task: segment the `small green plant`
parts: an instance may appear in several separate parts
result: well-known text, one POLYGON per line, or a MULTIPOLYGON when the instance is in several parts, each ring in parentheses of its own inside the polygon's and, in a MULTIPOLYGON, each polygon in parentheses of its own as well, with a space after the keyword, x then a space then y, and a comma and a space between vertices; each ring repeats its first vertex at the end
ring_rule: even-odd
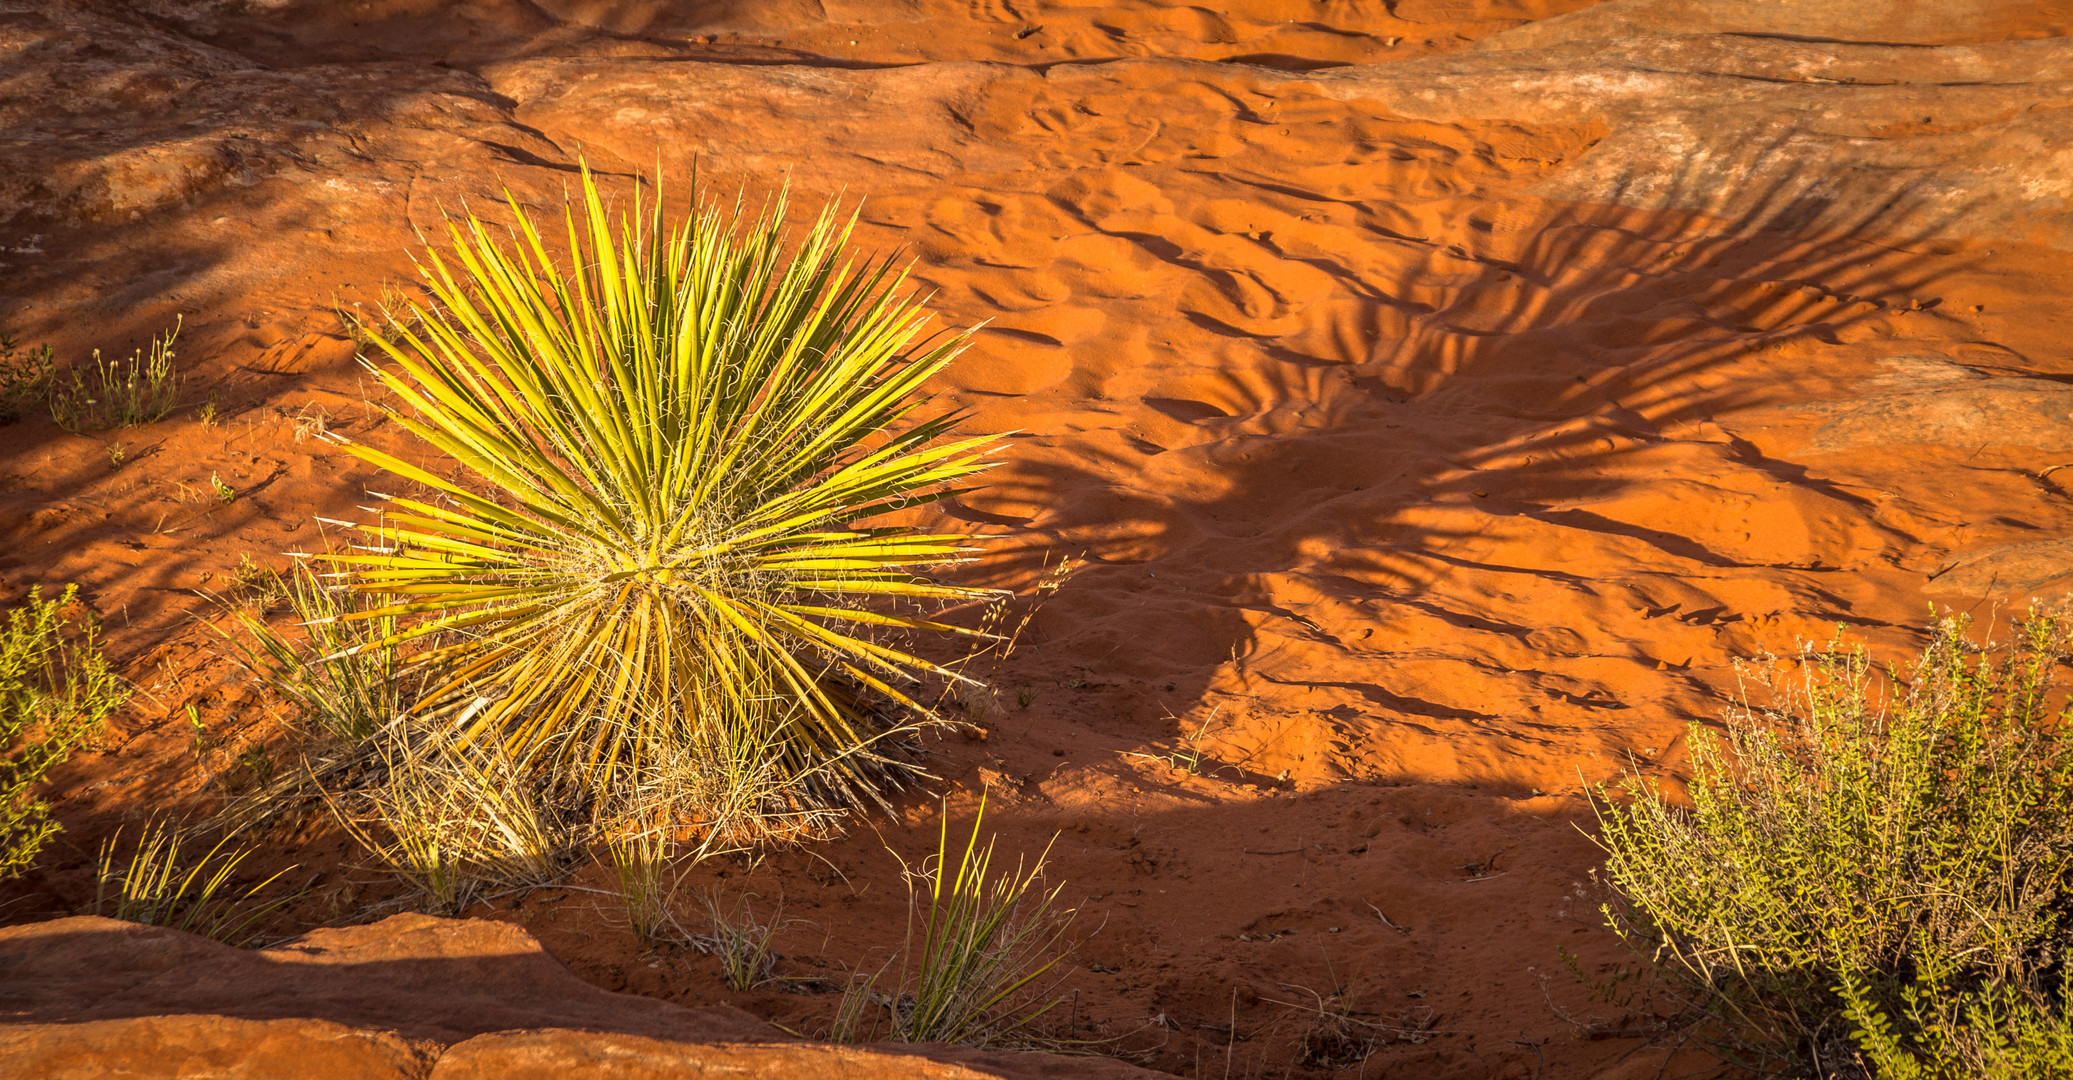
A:
POLYGON ((190 727, 193 740, 192 751, 198 762, 204 760, 212 747, 209 737, 208 726, 202 718, 199 706, 191 702, 185 705, 185 714, 190 727))
POLYGON ((888 1037, 906 1042, 957 1042, 980 1046, 1012 1040, 1065 999, 1038 992, 1035 985, 1066 956, 1065 935, 1075 911, 1056 906, 1062 884, 1045 893, 1038 888, 1049 848, 1030 865, 997 875, 992 874, 993 838, 982 849, 978 844, 985 803, 984 796, 961 853, 950 846, 946 803, 937 853, 908 877, 910 896, 908 937, 898 959, 897 986, 882 990, 878 984, 893 964, 847 988, 830 1037, 843 1043, 888 1037))
POLYGON ((109 458, 111 470, 120 468, 127 455, 127 449, 124 444, 119 441, 112 441, 106 446, 106 451, 109 458))
POLYGON ((260 583, 268 575, 268 571, 252 558, 250 552, 241 552, 238 563, 232 570, 233 586, 240 588, 250 588, 260 583))
POLYGON ((51 390, 51 413, 59 425, 72 432, 100 431, 143 424, 160 419, 174 406, 182 378, 172 365, 172 347, 182 326, 177 319, 175 327, 151 342, 148 356, 140 349, 125 362, 106 362, 96 349, 91 373, 75 365, 68 373, 70 379, 54 378, 51 390))
POLYGON ((251 849, 228 849, 229 836, 219 840, 199 859, 188 865, 180 858, 189 836, 183 829, 154 820, 147 823, 125 866, 118 866, 119 829, 102 844, 99 854, 95 909, 114 918, 192 932, 236 945, 247 943, 252 927, 297 898, 293 893, 257 903, 259 894, 287 872, 286 868, 241 891, 232 884, 232 876, 251 849))
POLYGON ((1190 776, 1199 775, 1204 759, 1203 742, 1213 725, 1218 707, 1214 708, 1193 733, 1182 738, 1180 748, 1166 754, 1156 755, 1139 752, 1129 752, 1124 756, 1164 763, 1170 768, 1190 776))
POLYGON ((2073 1075, 2073 1021, 2064 1010, 2070 988, 2064 975, 2048 995, 2005 985, 1978 993, 1953 995, 1937 992, 1935 987, 1908 987, 1898 1023, 1880 1011, 1852 981, 1840 986, 1860 1051, 1860 1061, 1877 1080, 2065 1080, 2073 1075))
POLYGON ((128 700, 129 688, 109 667, 101 648, 98 623, 90 614, 74 614, 78 588, 70 585, 56 599, 46 600, 34 589, 23 603, 8 610, 4 626, 0 626, 0 881, 21 874, 60 828, 47 803, 33 796, 50 771, 101 732, 107 716, 128 700))
MULTIPOLYGON (((2007 646, 1990 651, 1969 643, 1963 619, 1944 619, 1918 664, 1880 678, 1862 651, 1836 644, 1754 672, 1774 704, 1730 714, 1723 732, 1692 726, 1688 805, 1637 772, 1620 799, 1602 791, 1598 822, 1616 900, 1605 908, 1609 922, 1639 953, 1668 961, 1660 970, 1688 1022, 1730 1062, 1753 1072, 1859 1076, 1860 1034, 1888 1072, 1901 1077, 1900 1054, 1944 1077, 1954 1066, 1936 1058, 1980 1016, 1999 1018, 2047 997, 2043 981, 2059 964, 2073 890, 2073 734, 2054 705, 2056 675, 2068 656, 2073 622, 2032 613, 2007 646), (1971 1001, 1959 1012, 1939 1011, 1939 1003, 1971 1001)), ((2062 1020, 2033 1010, 2041 1032, 2062 1020)))
POLYGON ((751 906, 749 893, 742 894, 731 908, 723 903, 715 890, 702 897, 711 933, 694 938, 694 945, 701 951, 719 958, 724 979, 729 988, 744 993, 775 979, 774 966, 781 957, 772 949, 773 938, 786 924, 782 917, 782 902, 777 905, 776 912, 767 924, 758 921, 751 906))
POLYGON ((232 572, 232 587, 227 598, 233 605, 242 604, 247 605, 262 618, 289 601, 290 586, 287 577, 261 565, 245 554, 232 572))
POLYGON ((272 779, 276 766, 271 756, 263 744, 251 743, 238 756, 238 762, 247 769, 256 783, 263 785, 272 779))
POLYGON ((234 502, 238 496, 236 489, 222 480, 218 474, 212 472, 209 483, 215 498, 220 502, 226 504, 234 502))
POLYGON ((219 420, 219 404, 217 391, 211 390, 203 404, 196 408, 196 416, 202 427, 207 428, 213 427, 219 420))
POLYGON ((48 393, 54 376, 53 352, 47 344, 28 350, 25 355, 16 341, 5 334, 0 334, 0 424, 12 423, 20 419, 29 403, 48 393))

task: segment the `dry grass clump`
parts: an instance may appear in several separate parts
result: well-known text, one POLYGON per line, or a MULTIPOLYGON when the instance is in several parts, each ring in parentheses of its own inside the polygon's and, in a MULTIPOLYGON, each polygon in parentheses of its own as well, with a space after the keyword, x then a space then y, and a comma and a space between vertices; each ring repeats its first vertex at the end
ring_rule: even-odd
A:
MULTIPOLYGON (((836 829, 838 810, 803 804, 769 748, 750 739, 666 747, 605 798, 553 784, 550 776, 525 768, 498 745, 469 741, 450 728, 425 728, 411 722, 407 709, 422 673, 409 671, 392 639, 395 617, 352 618, 385 600, 330 583, 303 565, 254 586, 287 606, 290 626, 274 626, 246 607, 225 605, 242 632, 223 634, 233 653, 293 711, 300 760, 270 775, 228 810, 233 826, 257 825, 314 799, 380 863, 412 886, 433 910, 458 913, 488 894, 556 881, 571 868, 578 850, 601 834, 637 936, 654 940, 675 925, 665 881, 669 866, 765 845, 824 837, 836 829)), ((731 729, 707 728, 703 738, 724 739, 731 729)))
MULTIPOLYGON (((1433 1031, 1437 1015, 1431 1007, 1415 1006, 1399 1010, 1390 1018, 1367 1008, 1357 988, 1335 980, 1334 988, 1325 994, 1302 985, 1280 984, 1283 990, 1299 991, 1308 1001, 1287 1001, 1263 997, 1261 1001, 1287 1009, 1298 1024, 1291 1044, 1296 1064, 1311 1068, 1332 1071, 1347 1069, 1365 1070, 1367 1060, 1385 1047, 1396 1043, 1419 1044, 1445 1033, 1433 1031)), ((1255 1039, 1278 1020, 1252 1035, 1255 1039)))
POLYGON ((784 919, 781 899, 767 922, 756 915, 751 894, 743 893, 728 905, 716 888, 699 896, 708 930, 703 933, 688 931, 676 917, 675 898, 683 873, 670 870, 687 856, 673 840, 668 829, 628 827, 607 835, 605 846, 632 933, 643 943, 674 942, 719 959, 723 981, 730 988, 743 993, 777 979, 774 966, 782 958, 773 947, 774 937, 792 921, 784 919))
POLYGON ((298 564, 285 575, 241 563, 236 578, 250 589, 289 606, 297 633, 284 632, 245 607, 230 608, 244 635, 222 635, 236 657, 294 710, 305 734, 345 746, 356 746, 404 715, 410 688, 402 677, 402 657, 391 641, 398 628, 394 616, 358 617, 383 605, 387 599, 327 585, 307 564, 298 564))
POLYGON ((775 935, 787 925, 780 901, 768 922, 760 921, 754 912, 751 895, 743 892, 731 906, 724 902, 715 889, 702 898, 710 933, 692 937, 690 943, 700 951, 718 958, 726 986, 738 992, 746 992, 777 979, 774 966, 782 957, 772 948, 775 935))
POLYGON ((1975 1064, 2016 1055, 2018 1075, 2068 1075, 2062 942, 2073 927, 2073 743, 2058 703, 2057 677, 2073 643, 2073 621, 2035 614, 1998 650, 1971 645, 1962 618, 1941 621, 1920 661, 1904 671, 1877 672, 1861 650, 1832 645, 1756 672, 1773 704, 1731 714, 1723 731, 1693 725, 1688 804, 1638 775, 1600 805, 1599 820, 1616 902, 1605 908, 1611 924, 1637 951, 1660 959, 1681 1019, 1732 1063, 1752 1072, 1822 1076, 1969 1077, 1975 1064), (2030 1032, 2015 1044, 1996 1044, 1994 1031, 2030 1032))
POLYGON ((678 880, 669 874, 675 847, 667 828, 628 823, 624 828, 607 833, 605 845, 618 892, 624 904, 631 932, 640 942, 649 943, 670 939, 670 929, 678 929, 671 908, 678 880))
POLYGON ((129 699, 130 688, 110 668, 101 650, 98 621, 77 602, 77 586, 69 586, 55 599, 45 600, 33 589, 23 603, 8 610, 0 635, 0 879, 16 876, 28 867, 60 827, 35 793, 49 772, 100 732, 107 716, 129 699))
POLYGON ((260 824, 295 806, 317 802, 382 865, 411 885, 432 910, 456 914, 496 888, 523 888, 563 877, 590 833, 582 812, 558 800, 496 747, 470 743, 443 729, 424 730, 409 722, 407 708, 414 684, 393 641, 394 617, 353 618, 383 601, 324 581, 305 564, 285 574, 264 573, 252 587, 287 606, 293 625, 279 628, 245 607, 226 605, 242 632, 222 635, 238 659, 291 708, 299 760, 285 770, 268 769, 259 789, 229 806, 226 817, 237 828, 260 824))
POLYGON ((415 886, 435 910, 457 915, 493 888, 520 889, 550 884, 568 872, 589 832, 569 808, 556 806, 493 749, 484 749, 450 737, 426 736, 400 720, 367 741, 373 767, 366 782, 341 792, 324 791, 325 801, 344 828, 400 878, 415 886))

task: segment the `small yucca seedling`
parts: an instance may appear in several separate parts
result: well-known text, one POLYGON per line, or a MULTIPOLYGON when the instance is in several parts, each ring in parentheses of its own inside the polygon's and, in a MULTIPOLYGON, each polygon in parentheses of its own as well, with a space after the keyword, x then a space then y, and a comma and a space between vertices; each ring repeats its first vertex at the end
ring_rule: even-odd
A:
POLYGON ((1036 984, 1065 957, 1067 930, 1075 911, 1056 906, 1061 884, 1044 893, 1037 885, 1045 867, 1048 849, 1031 864, 993 875, 994 840, 977 845, 986 802, 983 796, 969 836, 953 864, 945 811, 938 851, 918 874, 910 875, 909 939, 901 954, 899 985, 887 994, 877 984, 884 971, 850 986, 840 1006, 831 1036, 835 1041, 864 1041, 878 1037, 882 1020, 890 1037, 909 1042, 961 1042, 979 1046, 1015 1037, 1063 1000, 1035 991, 1036 984))
POLYGON ((256 903, 259 894, 288 871, 284 869, 239 892, 230 880, 251 849, 228 849, 229 836, 217 841, 198 861, 185 865, 180 854, 188 839, 184 829, 154 821, 147 823, 125 867, 118 867, 119 829, 104 842, 99 853, 95 908, 121 920, 173 928, 241 945, 254 925, 294 900, 298 894, 289 894, 256 903))
POLYGON ((875 748, 903 723, 882 705, 929 717, 911 693, 917 676, 963 677, 875 636, 880 630, 972 633, 894 606, 974 600, 991 594, 927 578, 928 567, 968 557, 968 538, 890 524, 886 516, 944 496, 985 466, 986 438, 946 439, 956 416, 915 417, 921 387, 966 345, 966 334, 917 345, 925 317, 889 260, 856 266, 842 256, 852 225, 826 209, 787 258, 784 198, 755 220, 708 205, 679 227, 666 224, 659 197, 614 218, 587 170, 562 222, 576 271, 560 270, 530 213, 510 199, 511 233, 471 217, 449 223, 452 255, 430 252, 420 266, 434 298, 366 334, 389 364, 375 373, 410 410, 396 422, 459 464, 464 481, 357 443, 351 452, 434 494, 393 498, 366 548, 330 558, 358 588, 399 599, 346 617, 416 619, 383 644, 412 643, 428 682, 411 716, 505 748, 522 768, 544 769, 610 799, 629 777, 686 747, 767 745, 792 799, 833 806, 871 797, 905 769, 875 748))

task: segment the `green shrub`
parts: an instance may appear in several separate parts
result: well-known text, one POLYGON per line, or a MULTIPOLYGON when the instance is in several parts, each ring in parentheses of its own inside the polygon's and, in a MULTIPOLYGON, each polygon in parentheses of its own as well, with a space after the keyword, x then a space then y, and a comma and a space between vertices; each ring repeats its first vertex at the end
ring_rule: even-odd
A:
POLYGON ((75 365, 62 377, 53 378, 50 393, 51 416, 65 429, 76 433, 127 427, 159 420, 174 406, 182 378, 172 365, 172 348, 181 327, 177 325, 152 341, 148 356, 140 349, 125 362, 105 361, 97 348, 91 371, 75 365))
POLYGON ((1633 947, 1659 959, 1706 1037, 1730 1060, 1755 1071, 1860 1075, 1856 1031, 1883 1017, 1887 1043, 1934 1058, 1940 1039, 1955 1038, 1971 1012, 1927 1014, 1927 1001, 1976 997, 1989 1010, 2005 1008, 2060 962, 2073 851, 2073 757, 2051 694, 2068 649, 2069 622, 2037 615, 2019 624, 2014 642, 1988 653, 1968 644, 1963 619, 1944 619, 1917 665, 1881 678, 1860 649, 1810 649, 1793 664, 1758 669, 1773 705, 1730 715, 1722 733, 1694 724, 1690 734, 1689 807, 1637 774, 1626 783, 1626 798, 1601 801, 1599 817, 1609 879, 1621 899, 1606 915, 1633 947))
POLYGON ((392 365, 376 374, 409 408, 396 422, 457 463, 465 481, 359 444, 350 451, 433 495, 395 498, 363 550, 329 557, 363 590, 400 599, 341 619, 414 619, 385 642, 409 644, 426 686, 410 705, 412 722, 501 746, 517 765, 612 801, 662 761, 741 773, 734 750, 768 748, 745 775, 779 776, 780 806, 808 809, 869 799, 909 770, 879 746, 928 712, 914 697, 915 677, 961 678, 877 635, 913 631, 969 633, 912 612, 914 603, 964 601, 989 594, 925 578, 926 568, 967 555, 966 537, 916 532, 884 516, 943 496, 984 466, 985 439, 945 440, 956 416, 915 417, 921 386, 965 346, 964 334, 917 345, 925 317, 888 261, 856 267, 842 257, 851 226, 826 210, 787 259, 783 200, 752 222, 708 205, 681 226, 666 225, 659 199, 610 216, 588 171, 562 222, 576 271, 559 270, 529 212, 510 199, 514 230, 450 220, 451 256, 430 252, 421 268, 435 298, 367 335, 392 365))
POLYGON ((27 405, 48 391, 54 375, 53 352, 47 344, 28 350, 25 356, 17 341, 4 334, 0 334, 0 424, 12 423, 20 419, 27 405))
POLYGON ((1970 994, 1950 995, 1935 987, 1908 987, 1898 1024, 1870 1003, 1858 987, 1846 983, 1842 989, 1864 1064, 1878 1080, 2068 1080, 2073 1077, 2073 1024, 2064 1010, 2068 988, 2062 981, 2050 996, 2005 984, 1970 994))
POLYGON ((46 775, 101 730, 105 718, 128 699, 127 685, 111 671, 101 650, 96 621, 89 615, 73 618, 77 586, 46 602, 33 589, 25 603, 8 611, 4 628, 0 628, 0 880, 16 876, 28 867, 60 825, 51 818, 48 804, 31 796, 46 775))

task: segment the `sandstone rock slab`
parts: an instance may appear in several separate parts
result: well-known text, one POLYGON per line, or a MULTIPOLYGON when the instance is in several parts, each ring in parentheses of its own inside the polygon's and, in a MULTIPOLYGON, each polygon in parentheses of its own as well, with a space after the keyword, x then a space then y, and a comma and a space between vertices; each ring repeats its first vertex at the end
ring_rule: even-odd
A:
POLYGON ((204 1077, 234 1080, 308 1076, 327 1080, 645 1078, 699 1076, 948 1080, 1048 1080, 1078 1077, 1118 1079, 1153 1075, 1114 1061, 984 1052, 949 1046, 836 1046, 793 1039, 735 1008, 686 1008, 667 1001, 606 991, 581 981, 518 926, 404 913, 367 926, 319 930, 269 949, 240 950, 180 931, 82 916, 0 930, 0 1075, 88 1080, 140 1077, 204 1077))

